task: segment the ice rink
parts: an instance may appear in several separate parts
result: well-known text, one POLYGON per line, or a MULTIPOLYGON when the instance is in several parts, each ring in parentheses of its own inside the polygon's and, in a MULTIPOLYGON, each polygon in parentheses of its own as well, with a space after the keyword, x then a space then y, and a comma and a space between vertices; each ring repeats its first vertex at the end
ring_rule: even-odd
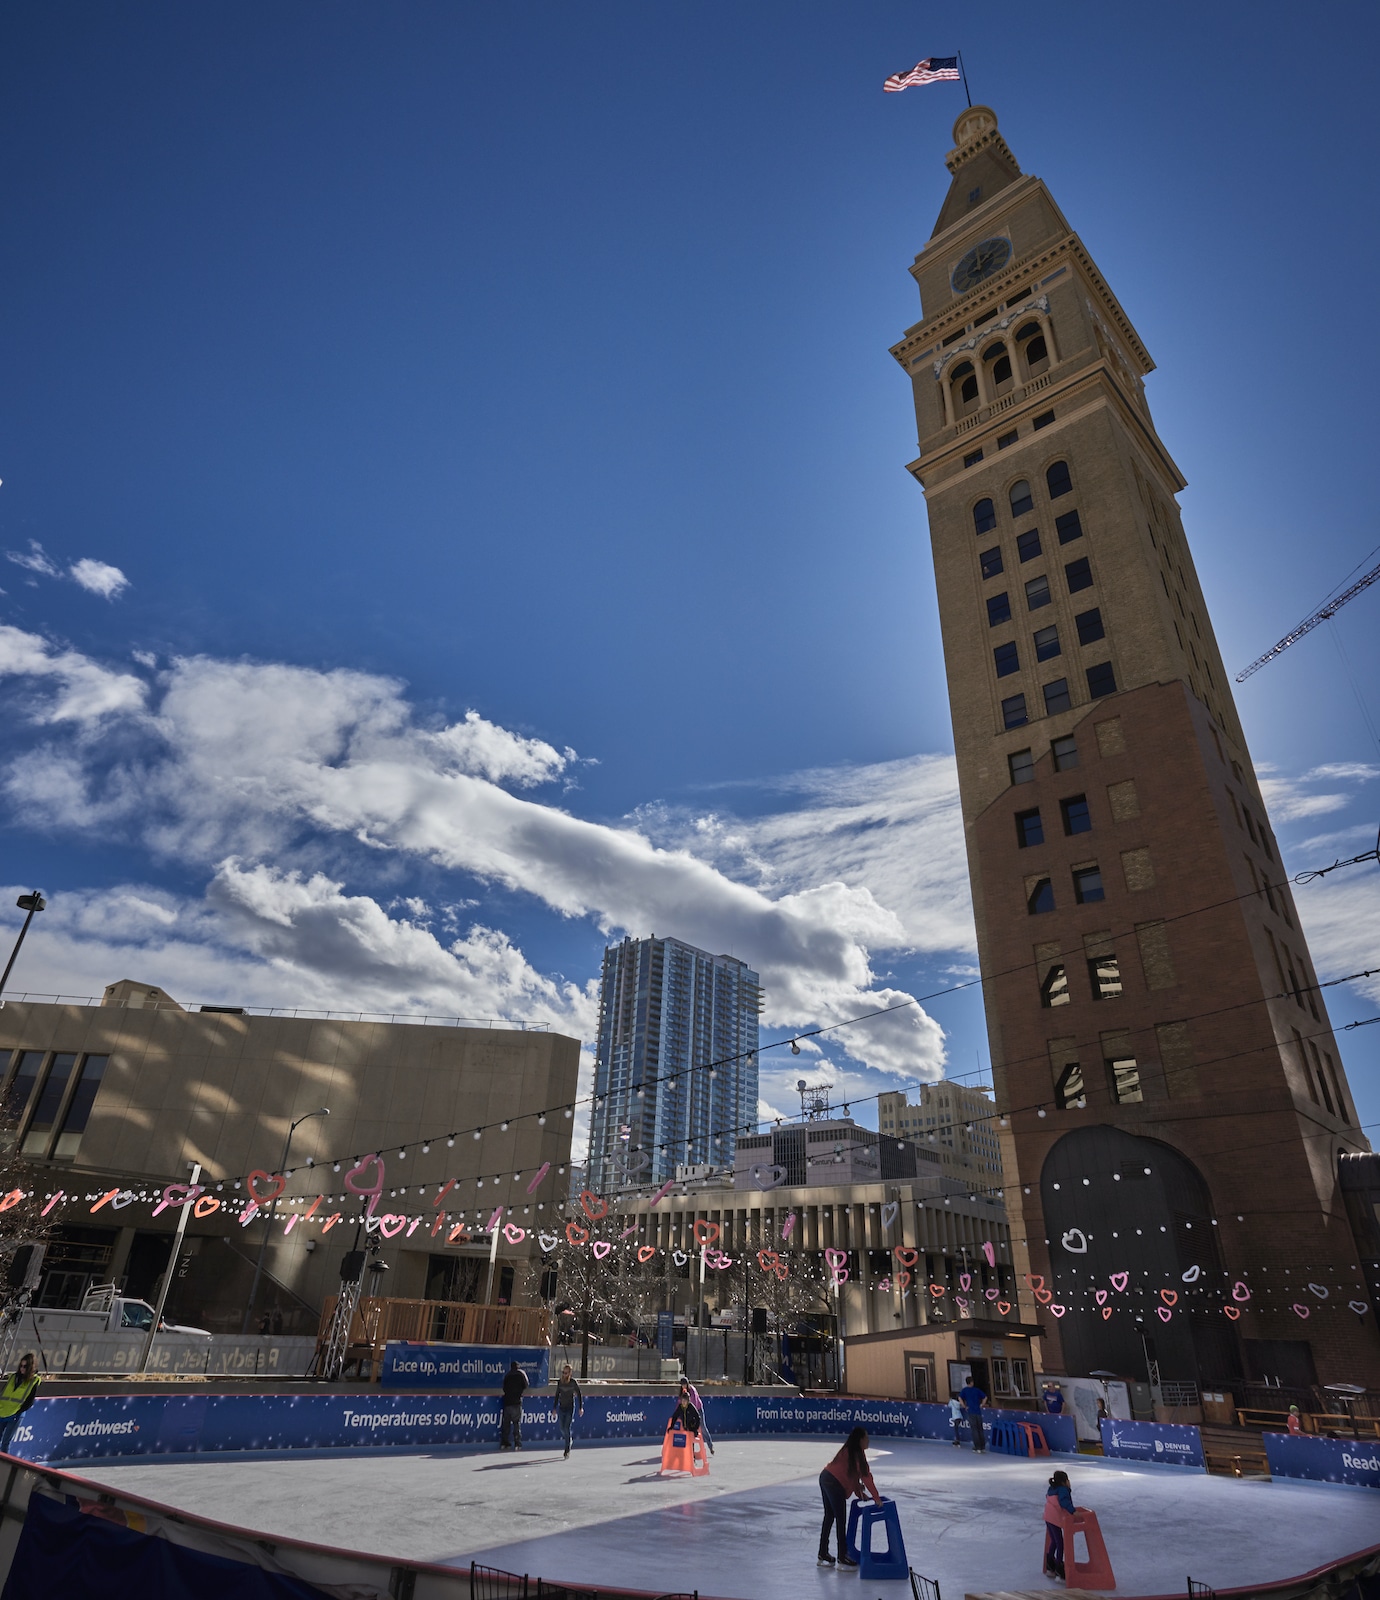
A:
MULTIPOLYGON (((400 1558, 467 1565, 471 1559, 533 1577, 652 1590, 691 1590, 728 1600, 789 1600, 860 1592, 855 1575, 815 1567, 822 1507, 816 1476, 842 1441, 783 1438, 719 1441, 707 1479, 659 1478, 659 1454, 647 1444, 578 1446, 569 1460, 544 1443, 522 1452, 290 1458, 227 1462, 206 1458, 122 1464, 84 1463, 77 1470, 87 1479, 258 1532, 400 1558)), ((1097 1510, 1122 1595, 1183 1595, 1187 1576, 1220 1588, 1296 1575, 1380 1541, 1380 1496, 1372 1491, 1288 1482, 1258 1483, 1083 1457, 1028 1461, 934 1443, 887 1440, 869 1452, 878 1488, 898 1502, 910 1565, 940 1583, 946 1599, 982 1590, 1040 1589, 1043 1491, 1053 1465, 1070 1471, 1075 1501, 1097 1510)))

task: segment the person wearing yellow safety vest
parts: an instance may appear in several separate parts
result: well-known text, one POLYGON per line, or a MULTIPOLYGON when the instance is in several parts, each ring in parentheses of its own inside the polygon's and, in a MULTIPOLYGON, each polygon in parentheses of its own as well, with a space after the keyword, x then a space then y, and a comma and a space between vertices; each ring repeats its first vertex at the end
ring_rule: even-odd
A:
POLYGON ((35 1371, 35 1357, 31 1351, 23 1355, 14 1374, 9 1377, 0 1391, 0 1451, 8 1451, 19 1417, 31 1406, 42 1379, 35 1371))

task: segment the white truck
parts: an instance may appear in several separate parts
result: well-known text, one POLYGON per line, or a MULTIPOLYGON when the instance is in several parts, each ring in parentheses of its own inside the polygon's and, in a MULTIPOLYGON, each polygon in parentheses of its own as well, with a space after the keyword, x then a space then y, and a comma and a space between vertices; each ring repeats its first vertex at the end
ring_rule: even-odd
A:
MULTIPOLYGON (((147 1333, 153 1322, 154 1308, 145 1301, 121 1296, 113 1283, 93 1286, 86 1295, 80 1310, 72 1310, 28 1307, 22 1314, 19 1325, 23 1333, 42 1339, 77 1338, 103 1333, 147 1333)), ((211 1340, 210 1331, 194 1327, 172 1324, 164 1320, 160 1325, 159 1332, 211 1340)))

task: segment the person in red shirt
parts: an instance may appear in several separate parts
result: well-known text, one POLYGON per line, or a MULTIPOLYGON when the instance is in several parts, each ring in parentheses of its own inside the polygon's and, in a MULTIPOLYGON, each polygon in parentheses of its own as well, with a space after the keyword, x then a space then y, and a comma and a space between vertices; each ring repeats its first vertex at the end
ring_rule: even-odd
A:
POLYGON ((846 1541, 847 1502, 850 1495, 861 1497, 865 1489, 875 1503, 882 1502, 869 1469, 865 1453, 869 1440, 866 1430, 860 1426, 852 1429, 843 1447, 821 1473, 819 1479, 824 1507, 824 1514, 817 1564, 822 1567, 832 1567, 836 1564, 828 1549, 831 1526, 837 1525, 838 1566, 853 1567, 857 1565, 848 1555, 846 1541))

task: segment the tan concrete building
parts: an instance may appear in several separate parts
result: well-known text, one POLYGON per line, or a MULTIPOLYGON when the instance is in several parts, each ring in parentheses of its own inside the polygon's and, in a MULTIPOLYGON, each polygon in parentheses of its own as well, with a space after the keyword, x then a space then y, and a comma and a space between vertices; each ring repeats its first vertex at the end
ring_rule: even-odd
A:
POLYGON ((927 500, 997 1102, 1018 1268, 1038 1275, 1067 1311, 1045 1344, 1046 1371, 1108 1371, 1217 1391, 1255 1383, 1380 1382, 1380 1346, 1372 1323, 1339 1308, 1367 1297, 1337 1178, 1339 1156, 1366 1148, 1174 499, 1185 482, 1155 430, 1143 383, 1153 364, 1128 316, 1040 178, 1023 174, 988 107, 971 107, 955 123, 950 187, 932 236, 912 265, 924 313, 892 352, 912 381, 921 452, 910 468, 927 500), (1329 1302, 1304 1320, 1279 1284, 1330 1262, 1329 1302), (1130 1276, 1105 1317, 1091 1296, 1122 1270, 1130 1276))
POLYGON ((989 1094, 953 1081, 921 1085, 916 1103, 903 1092, 886 1092, 878 1095, 878 1124, 881 1137, 915 1141, 937 1157, 944 1175, 999 1189, 1002 1176, 1000 1144, 994 1103, 989 1094))
MULTIPOLYGON (((241 1199, 249 1172, 279 1172, 289 1125, 300 1118, 285 1165, 289 1175, 272 1229, 258 1309, 282 1314, 286 1332, 314 1332, 321 1303, 338 1286, 341 1255, 354 1243, 361 1202, 345 1192, 343 1178, 356 1158, 380 1152, 386 1169, 378 1212, 433 1220, 440 1186, 455 1181, 442 1200, 447 1228, 409 1228, 381 1246, 389 1296, 482 1301, 489 1286, 489 1238, 447 1242, 458 1218, 476 1235, 498 1203, 529 1231, 565 1201, 580 1041, 533 1026, 472 1027, 184 1008, 158 987, 122 981, 109 987, 99 1004, 6 1003, 0 1011, 0 1077, 21 1150, 39 1169, 44 1197, 62 1191, 38 1289, 38 1303, 74 1307, 90 1284, 114 1280, 131 1295, 151 1299, 168 1262, 176 1209, 153 1218, 151 1203, 199 1162, 208 1194, 226 1203, 212 1215, 190 1218, 169 1301, 168 1319, 237 1333, 266 1224, 262 1214, 243 1228, 224 1206, 241 1199), (288 1232, 287 1220, 323 1194, 315 1215, 288 1232), (551 1171, 532 1195, 526 1189, 544 1162, 551 1171), (121 1195, 92 1214, 91 1205, 112 1188, 121 1195), (322 1226, 333 1212, 346 1219, 327 1235, 322 1226)), ((522 1295, 530 1238, 515 1245, 503 1238, 493 1274, 492 1299, 522 1295)))

